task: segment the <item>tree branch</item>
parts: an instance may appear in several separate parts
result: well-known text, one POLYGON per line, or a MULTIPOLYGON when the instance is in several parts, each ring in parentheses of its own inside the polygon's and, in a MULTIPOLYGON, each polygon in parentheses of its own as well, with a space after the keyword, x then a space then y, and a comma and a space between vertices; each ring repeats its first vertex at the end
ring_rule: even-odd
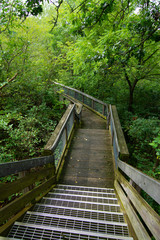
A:
POLYGON ((84 5, 88 0, 85 0, 81 2, 78 6, 73 9, 72 8, 72 12, 73 12, 79 8, 80 7, 84 5))
POLYGON ((145 43, 145 41, 147 41, 159 28, 159 26, 156 28, 151 32, 150 33, 150 34, 145 38, 138 44, 128 51, 122 54, 125 55, 132 52, 134 50, 138 47, 145 43))
POLYGON ((160 48, 159 48, 155 50, 151 55, 147 57, 148 58, 144 60, 143 63, 143 64, 149 60, 156 52, 160 50, 160 48))
MULTIPOLYGON (((99 22, 103 14, 107 8, 110 4, 108 4, 102 9, 101 13, 100 13, 98 18, 95 23, 88 27, 88 28, 92 28, 94 26, 99 22)), ((111 1, 114 2, 114 0, 111 1)))
POLYGON ((8 80, 8 82, 4 84, 4 85, 0 87, 0 91, 1 90, 6 86, 9 85, 7 84, 11 82, 17 77, 18 73, 16 73, 12 78, 8 80))
POLYGON ((51 33, 57 24, 59 16, 59 9, 61 5, 63 2, 63 0, 61 0, 58 6, 56 6, 57 5, 53 2, 52 2, 55 6, 56 8, 56 13, 57 11, 56 16, 56 18, 54 20, 54 24, 51 30, 51 33))
POLYGON ((125 68, 125 65, 123 65, 123 69, 125 74, 125 77, 127 81, 130 88, 131 90, 132 88, 132 86, 128 76, 127 72, 125 68))

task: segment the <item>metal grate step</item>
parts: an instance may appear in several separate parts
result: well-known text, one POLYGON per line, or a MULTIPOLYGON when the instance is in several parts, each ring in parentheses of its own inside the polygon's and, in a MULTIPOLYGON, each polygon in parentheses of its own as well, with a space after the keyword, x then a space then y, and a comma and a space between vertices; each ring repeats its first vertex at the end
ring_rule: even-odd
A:
POLYGON ((54 189, 50 192, 55 193, 66 194, 70 195, 68 194, 75 195, 91 196, 95 197, 116 198, 116 197, 115 193, 102 192, 86 191, 80 190, 82 191, 78 190, 66 189, 61 189, 58 188, 54 189))
POLYGON ((120 222, 124 222, 124 218, 122 213, 118 212, 111 212, 101 211, 86 209, 75 208, 59 206, 58 207, 54 206, 49 206, 41 204, 36 204, 33 209, 33 211, 45 213, 52 214, 67 216, 77 217, 91 219, 101 220, 105 221, 120 222))
POLYGON ((62 199, 64 200, 57 199, 43 198, 41 202, 43 204, 54 206, 64 206, 74 208, 90 209, 102 211, 116 212, 120 212, 120 205, 116 204, 99 203, 89 202, 83 202, 74 200, 70 200, 62 199))
POLYGON ((128 224, 122 223, 114 223, 116 222, 111 223, 98 220, 96 221, 86 220, 71 217, 61 216, 61 218, 57 215, 51 216, 51 214, 37 213, 32 213, 28 212, 25 216, 23 220, 24 223, 47 226, 52 227, 62 228, 69 229, 84 231, 100 233, 113 235, 122 236, 129 236, 127 225, 128 224))
POLYGON ((68 196, 68 194, 60 193, 55 193, 49 192, 51 193, 47 194, 46 198, 60 199, 75 200, 89 202, 103 203, 116 204, 118 203, 117 198, 113 198, 101 197, 88 196, 78 195, 69 194, 68 196))
POLYGON ((90 187, 82 186, 68 185, 58 184, 57 187, 58 189, 62 189, 66 190, 70 189, 71 190, 90 191, 102 193, 114 193, 114 189, 110 188, 102 188, 90 187))
POLYGON ((83 231, 72 230, 70 229, 59 228, 47 226, 37 225, 33 224, 23 223, 16 222, 9 234, 8 237, 20 239, 26 239, 35 240, 39 239, 64 240, 74 240, 78 239, 79 240, 111 240, 109 239, 116 240, 133 240, 133 238, 122 236, 115 236, 108 234, 108 235, 100 233, 83 231))
POLYGON ((43 199, 32 208, 32 210, 26 213, 21 223, 16 221, 9 233, 8 237, 12 239, 26 239, 35 240, 39 239, 58 240, 108 240, 134 240, 129 235, 127 224, 125 223, 123 215, 120 211, 120 207, 113 189, 99 188, 80 186, 65 185, 59 184, 57 188, 48 193, 43 199))
MULTIPOLYGON (((117 226, 123 226, 127 227, 127 224, 123 222, 116 222, 106 221, 98 219, 91 219, 87 218, 85 219, 80 217, 70 216, 60 215, 44 213, 38 212, 28 211, 24 217, 23 220, 23 222, 28 222, 33 221, 32 223, 36 223, 34 221, 38 221, 39 222, 38 218, 41 219, 40 222, 40 224, 44 224, 47 221, 54 224, 55 219, 59 219, 58 225, 62 219, 63 222, 63 220, 78 221, 78 223, 83 222, 95 223, 100 224, 105 224, 117 226)), ((72 227, 74 226, 72 225, 71 225, 72 227)))

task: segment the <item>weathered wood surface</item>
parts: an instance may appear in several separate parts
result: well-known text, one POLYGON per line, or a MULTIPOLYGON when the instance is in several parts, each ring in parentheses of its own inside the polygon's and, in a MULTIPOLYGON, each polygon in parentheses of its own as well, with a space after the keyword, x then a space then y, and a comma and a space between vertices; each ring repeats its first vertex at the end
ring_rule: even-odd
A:
POLYGON ((113 115, 114 123, 117 135, 118 143, 120 150, 120 154, 119 158, 123 160, 127 160, 129 156, 129 154, 128 147, 127 147, 123 132, 121 126, 119 118, 117 111, 116 106, 112 106, 114 105, 110 106, 110 111, 112 111, 112 114, 110 115, 110 119, 112 117, 111 115, 113 115))
POLYGON ((0 183, 0 199, 1 201, 4 200, 13 194, 19 192, 25 188, 29 186, 30 186, 36 182, 37 182, 45 178, 47 178, 51 177, 54 173, 54 167, 50 168, 43 169, 39 171, 33 172, 26 174, 27 175, 20 179, 19 179, 14 182, 10 183, 0 183))
POLYGON ((67 156, 64 168, 62 172, 60 182, 65 184, 69 184, 100 187, 113 187, 114 180, 113 163, 113 159, 111 142, 111 138, 108 131, 106 129, 106 121, 87 109, 85 107, 82 112, 82 123, 81 128, 78 129, 73 140, 71 148, 67 156))
MULTIPOLYGON (((21 218, 24 214, 25 213, 30 209, 31 209, 32 206, 33 208, 33 204, 40 201, 46 194, 52 190, 55 185, 51 185, 51 187, 50 187, 45 190, 43 188, 43 193, 42 193, 37 197, 34 199, 33 203, 30 203, 25 206, 27 207, 25 207, 15 215, 8 220, 4 225, 0 226, 0 235, 5 236, 7 236, 8 232, 10 228, 13 224, 16 221, 21 218)), ((1 240, 1 236, 0 238, 1 240)))
MULTIPOLYGON (((106 130, 106 120, 105 120, 102 118, 98 116, 98 115, 91 111, 86 108, 84 108, 82 114, 82 123, 81 128, 86 129, 102 129, 106 130)), ((107 134, 109 135, 109 133, 107 130, 107 134)), ((86 134, 87 136, 87 131, 86 134)), ((90 132, 92 132, 91 130, 90 132)))
MULTIPOLYGON (((67 99, 72 102, 75 102, 76 104, 79 103, 83 103, 83 106, 88 109, 92 111, 92 113, 94 113, 100 116, 101 118, 106 119, 106 116, 98 112, 91 107, 85 104, 84 101, 84 95, 83 97, 83 101, 80 101, 66 94, 63 94, 63 96, 67 99)), ((105 105, 103 105, 103 110, 106 111, 104 110, 109 108, 105 105)))
POLYGON ((155 238, 158 240, 160 235, 160 217, 151 207, 139 194, 129 183, 122 175, 119 171, 116 171, 116 177, 117 179, 120 183, 130 200, 133 204, 136 209, 142 218, 143 220, 150 230, 155 238))
POLYGON ((74 104, 70 104, 67 109, 66 112, 65 112, 57 126, 52 135, 47 143, 44 148, 44 154, 49 154, 47 153, 51 154, 54 150, 56 147, 58 143, 58 141, 62 134, 64 130, 65 126, 65 125, 67 122, 67 121, 72 113, 75 107, 75 105, 74 104))
POLYGON ((23 160, 14 162, 4 163, 0 164, 0 177, 9 176, 7 175, 13 174, 17 174, 19 172, 26 171, 32 168, 45 165, 54 162, 53 156, 44 156, 46 157, 42 157, 36 158, 23 160))
POLYGON ((156 180, 153 178, 145 174, 131 166, 119 160, 118 161, 118 167, 128 176, 142 189, 147 193, 156 201, 160 204, 160 181, 156 180))
POLYGON ((23 209, 26 205, 35 200, 36 196, 37 197, 44 192, 53 185, 56 181, 56 180, 55 176, 54 176, 50 178, 50 179, 39 186, 28 192, 19 198, 15 200, 1 209, 0 210, 0 225, 4 223, 4 221, 5 221, 16 214, 17 213, 23 209))
POLYGON ((123 206, 131 223, 131 225, 134 231, 134 234, 136 234, 135 238, 133 239, 137 238, 139 240, 144 240, 142 239, 149 240, 151 239, 148 234, 146 230, 141 222, 134 209, 130 203, 129 199, 126 196, 122 190, 118 182, 117 183, 116 179, 114 185, 120 199, 121 203, 123 206))

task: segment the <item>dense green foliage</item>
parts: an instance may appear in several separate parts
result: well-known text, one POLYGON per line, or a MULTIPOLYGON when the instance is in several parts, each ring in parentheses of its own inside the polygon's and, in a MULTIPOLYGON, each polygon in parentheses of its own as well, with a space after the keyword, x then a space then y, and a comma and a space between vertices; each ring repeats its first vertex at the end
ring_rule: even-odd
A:
POLYGON ((113 0, 107 1, 89 1, 71 1, 63 2, 63 6, 59 10, 59 21, 53 32, 54 38, 54 49, 57 56, 55 64, 57 70, 56 77, 62 83, 72 86, 92 95, 108 103, 115 104, 118 109, 121 121, 128 143, 130 154, 130 163, 154 177, 160 178, 159 153, 160 146, 157 139, 160 131, 160 121, 159 117, 160 107, 160 101, 159 97, 160 91, 160 13, 160 4, 156 1, 147 1, 143 0, 127 1, 117 1, 113 0))
POLYGON ((0 49, 1 53, 0 60, 0 129, 1 161, 6 161, 24 158, 30 156, 35 156, 47 139, 48 135, 53 129, 60 116, 63 105, 59 103, 53 93, 52 81, 58 81, 70 86, 77 88, 108 103, 116 104, 128 144, 130 155, 130 163, 150 175, 160 179, 160 97, 160 6, 157 0, 106 0, 82 0, 54 1, 43 6, 43 13, 37 17, 33 16, 41 13, 43 0, 32 0, 22 1, 16 0, 12 2, 2 1, 2 5, 0 29, 0 49), (12 80, 16 73, 19 74, 12 80))
POLYGON ((1 162, 19 160, 27 158, 36 156, 40 156, 44 146, 49 138, 61 116, 64 110, 63 103, 59 102, 57 98, 53 93, 55 88, 48 86, 47 80, 46 83, 40 84, 39 82, 38 87, 36 82, 18 85, 18 83, 13 84, 12 87, 7 89, 9 93, 7 97, 3 97, 1 104, 0 119, 0 136, 1 158, 1 162))
MULTIPOLYGON (((1 75, 0 82, 0 147, 1 151, 0 158, 0 162, 5 162, 40 156, 44 146, 49 138, 61 116, 64 111, 64 104, 59 101, 57 94, 55 94, 54 87, 51 81, 54 71, 52 67, 52 64, 54 57, 52 49, 52 39, 50 38, 49 31, 50 27, 48 23, 43 21, 39 18, 30 17, 22 24, 20 19, 13 15, 12 24, 8 25, 6 30, 1 32, 0 37, 0 48, 1 54, 0 63, 0 71, 1 75)), ((2 20, 2 30, 4 26, 2 20)), ((5 15, 4 22, 7 15, 5 15)))

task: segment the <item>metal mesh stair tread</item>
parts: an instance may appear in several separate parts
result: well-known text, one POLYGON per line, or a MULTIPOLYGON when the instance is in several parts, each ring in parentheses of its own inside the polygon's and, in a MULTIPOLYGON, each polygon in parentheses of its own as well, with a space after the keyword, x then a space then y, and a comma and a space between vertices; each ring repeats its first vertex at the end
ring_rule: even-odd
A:
POLYGON ((15 222, 8 236, 9 238, 18 239, 28 239, 32 240, 37 239, 48 239, 55 240, 59 239, 66 240, 105 240, 109 239, 116 240, 132 240, 133 238, 129 237, 128 227, 124 220, 123 213, 120 212, 120 207, 113 189, 107 188, 100 188, 80 186, 66 185, 58 184, 56 189, 54 189, 50 192, 38 203, 29 211, 24 216, 22 222, 15 222))
POLYGON ((120 212, 113 212, 101 211, 90 209, 73 208, 69 207, 61 206, 50 206, 42 204, 36 204, 33 209, 33 211, 45 213, 54 214, 60 215, 77 217, 93 219, 97 219, 107 221, 124 222, 124 218, 122 213, 120 212))
POLYGON ((111 198, 107 197, 109 198, 101 197, 87 196, 68 194, 70 195, 66 194, 48 193, 50 194, 47 194, 46 198, 59 199, 75 200, 84 201, 90 202, 105 203, 117 204, 117 198, 111 198))
POLYGON ((54 205, 55 206, 63 206, 73 208, 74 208, 91 209, 99 211, 103 211, 116 212, 120 212, 120 207, 119 205, 101 204, 86 202, 84 202, 64 200, 54 199, 56 200, 50 199, 44 199, 44 201, 40 203, 51 207, 54 205))
POLYGON ((62 189, 67 190, 65 189, 69 190, 67 189, 77 190, 90 191, 97 192, 102 193, 100 192, 105 193, 114 193, 114 189, 112 188, 100 188, 92 187, 82 186, 68 185, 58 184, 57 187, 58 189, 62 189))
POLYGON ((100 197, 107 197, 116 198, 116 197, 115 193, 111 192, 113 193, 103 192, 99 192, 89 191, 77 190, 67 189, 63 189, 55 188, 57 189, 53 189, 53 191, 49 193, 55 193, 60 194, 60 193, 64 194, 68 194, 68 195, 70 194, 87 196, 100 197))
POLYGON ((41 225, 45 228, 46 226, 50 227, 63 228, 72 229, 76 230, 93 232, 100 233, 124 236, 129 236, 127 226, 125 223, 122 223, 118 225, 110 223, 104 223, 97 221, 97 222, 82 220, 78 220, 74 218, 68 218, 68 219, 61 216, 61 218, 60 218, 57 216, 53 217, 37 215, 33 214, 26 214, 25 218, 23 220, 24 223, 39 225, 41 225))
POLYGON ((69 229, 46 226, 32 224, 17 222, 15 222, 15 224, 8 236, 10 238, 27 239, 33 240, 34 239, 48 239, 55 240, 59 239, 66 240, 76 240, 74 239, 83 240, 110 240, 108 239, 117 240, 133 240, 133 238, 125 236, 116 236, 111 234, 95 233, 97 232, 82 231, 71 229, 69 229))
POLYGON ((92 195, 88 194, 83 194, 83 191, 82 193, 75 191, 73 193, 71 192, 64 191, 62 192, 50 192, 49 191, 48 196, 50 195, 51 196, 67 196, 65 195, 73 197, 71 196, 77 196, 82 198, 82 197, 86 198, 85 197, 93 198, 102 199, 100 198, 105 199, 112 199, 117 200, 116 196, 114 194, 108 193, 110 194, 104 193, 106 194, 97 195, 97 196, 93 194, 92 195))
POLYGON ((38 217, 43 224, 45 221, 49 223, 48 224, 53 221, 55 221, 55 219, 60 219, 58 220, 64 219, 73 221, 84 222, 94 223, 101 224, 115 225, 120 226, 125 226, 126 228, 127 224, 124 222, 109 221, 97 219, 85 218, 78 217, 72 216, 68 216, 55 214, 51 214, 38 212, 28 211, 23 220, 23 222, 34 221, 38 221, 39 223, 38 217))

